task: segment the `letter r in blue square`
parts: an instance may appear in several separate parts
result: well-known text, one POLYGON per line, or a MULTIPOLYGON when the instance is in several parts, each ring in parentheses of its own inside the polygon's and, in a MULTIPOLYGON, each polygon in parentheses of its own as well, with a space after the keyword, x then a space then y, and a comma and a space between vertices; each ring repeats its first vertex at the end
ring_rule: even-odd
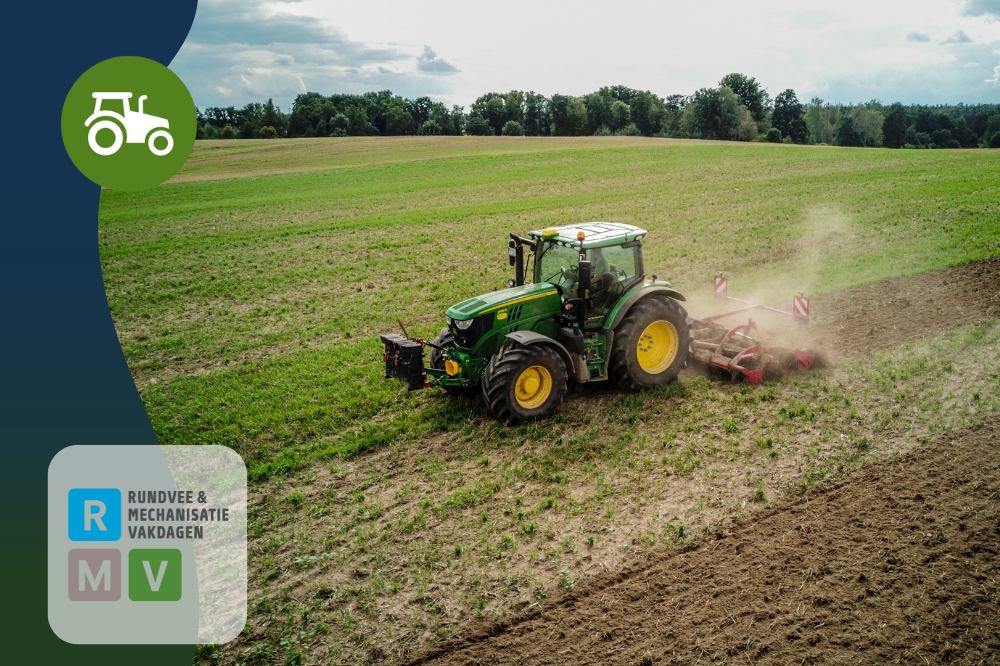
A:
POLYGON ((116 541, 121 539, 122 512, 121 493, 118 489, 71 489, 68 494, 68 536, 71 541, 116 541))

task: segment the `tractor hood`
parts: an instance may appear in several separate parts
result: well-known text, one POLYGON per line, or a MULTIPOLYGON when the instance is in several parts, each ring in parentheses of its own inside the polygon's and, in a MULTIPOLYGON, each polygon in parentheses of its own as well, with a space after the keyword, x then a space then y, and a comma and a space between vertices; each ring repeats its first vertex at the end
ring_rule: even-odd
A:
POLYGON ((481 314, 497 310, 506 305, 514 305, 518 303, 524 303, 547 296, 559 296, 559 291, 552 284, 543 282, 538 284, 528 284, 492 292, 468 299, 452 306, 447 311, 446 315, 450 318, 456 320, 462 320, 471 319, 481 314))

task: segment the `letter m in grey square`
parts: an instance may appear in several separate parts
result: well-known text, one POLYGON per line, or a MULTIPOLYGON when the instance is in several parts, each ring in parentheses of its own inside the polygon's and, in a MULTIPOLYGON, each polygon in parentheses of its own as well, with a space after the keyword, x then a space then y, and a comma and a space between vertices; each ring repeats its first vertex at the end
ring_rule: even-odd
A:
POLYGON ((116 549, 74 549, 69 551, 68 590, 70 601, 116 601, 121 598, 122 578, 121 551, 116 549))

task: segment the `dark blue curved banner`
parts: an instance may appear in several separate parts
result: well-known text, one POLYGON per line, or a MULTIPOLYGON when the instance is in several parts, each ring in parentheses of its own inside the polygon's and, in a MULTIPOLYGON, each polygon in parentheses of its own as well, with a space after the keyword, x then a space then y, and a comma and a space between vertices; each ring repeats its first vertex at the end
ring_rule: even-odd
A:
POLYGON ((157 440, 128 370, 109 311, 99 263, 97 223, 100 188, 81 174, 67 156, 60 134, 60 116, 65 96, 78 77, 96 63, 118 56, 142 56, 167 65, 183 43, 195 16, 197 0, 151 3, 110 0, 98 3, 15 3, 5 9, 3 42, 7 105, 2 236, 3 320, 0 333, 4 355, 0 402, 3 418, 0 433, 4 462, 3 506, 7 521, 2 551, 4 663, 16 664, 183 665, 192 662, 193 645, 143 646, 75 645, 63 642, 50 629, 47 618, 46 489, 48 464, 58 451, 72 445, 156 445, 157 440))

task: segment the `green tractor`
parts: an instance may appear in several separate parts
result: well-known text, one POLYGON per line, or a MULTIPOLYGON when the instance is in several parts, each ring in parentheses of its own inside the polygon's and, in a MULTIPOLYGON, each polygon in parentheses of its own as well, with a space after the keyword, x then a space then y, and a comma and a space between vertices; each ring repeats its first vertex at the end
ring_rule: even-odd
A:
POLYGON ((384 334, 386 377, 399 380, 411 390, 437 386, 456 392, 480 391, 487 406, 498 419, 516 423, 550 416, 563 400, 570 380, 581 383, 610 380, 623 389, 632 390, 654 387, 674 381, 687 362, 692 341, 691 320, 679 302, 686 299, 666 281, 646 277, 641 242, 647 231, 625 223, 594 222, 530 231, 527 239, 511 233, 508 252, 515 275, 504 289, 461 301, 447 310, 447 325, 433 342, 394 334, 384 334), (423 362, 423 347, 430 347, 429 368, 423 362))

